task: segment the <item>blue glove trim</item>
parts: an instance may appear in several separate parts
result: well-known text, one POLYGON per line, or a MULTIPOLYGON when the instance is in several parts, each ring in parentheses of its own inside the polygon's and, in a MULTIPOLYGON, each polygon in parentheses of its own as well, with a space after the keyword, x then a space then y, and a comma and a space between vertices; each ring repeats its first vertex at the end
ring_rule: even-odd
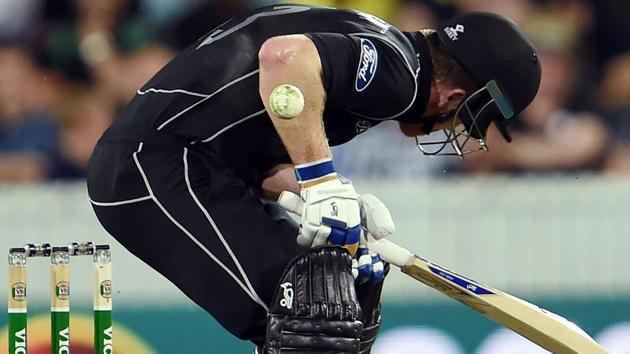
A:
POLYGON ((373 277, 376 282, 382 282, 385 276, 385 273, 382 269, 381 271, 377 271, 373 272, 373 277))
MULTIPOLYGON (((371 258, 371 262, 366 264, 362 264, 358 265, 357 269, 359 273, 358 277, 361 281, 365 281, 369 280, 372 276, 373 268, 372 260, 371 258)), ((357 252, 357 253, 356 257, 358 261, 360 261, 362 257, 368 255, 369 251, 368 249, 364 247, 360 247, 357 252)))
POLYGON ((332 245, 345 245, 346 243, 346 229, 342 229, 334 227, 331 227, 331 231, 328 239, 332 245))
POLYGON ((382 270, 374 271, 372 276, 373 278, 376 282, 380 282, 384 279, 385 275, 385 264, 382 260, 378 254, 373 254, 372 257, 372 264, 375 265, 379 263, 381 263, 383 267, 382 266, 382 270))
POLYGON ((359 242, 360 241, 361 231, 361 225, 357 225, 357 226, 350 228, 346 231, 346 244, 355 244, 359 242))
POLYGON ((342 221, 336 219, 332 219, 327 217, 322 217, 322 224, 335 228, 342 229, 344 230, 348 228, 346 223, 342 221))
POLYGON ((332 245, 349 245, 358 243, 360 239, 361 230, 361 226, 359 225, 349 229, 343 228, 339 228, 331 225, 331 230, 330 234, 328 238, 332 245))
POLYGON ((306 182, 320 178, 328 175, 335 174, 335 172, 332 161, 331 159, 324 159, 326 160, 321 160, 313 164, 303 164, 295 166, 295 172, 297 180, 301 182, 306 182))
MULTIPOLYGON (((373 275, 373 265, 371 264, 365 264, 367 265, 358 266, 358 271, 359 273, 358 278, 363 281, 366 281, 370 279, 373 275)), ((374 273, 375 277, 376 273, 374 273)))

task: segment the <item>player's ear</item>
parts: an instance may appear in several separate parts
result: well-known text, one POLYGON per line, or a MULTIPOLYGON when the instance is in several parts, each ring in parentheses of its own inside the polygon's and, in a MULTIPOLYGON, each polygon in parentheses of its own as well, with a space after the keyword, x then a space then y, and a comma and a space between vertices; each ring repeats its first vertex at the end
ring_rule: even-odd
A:
POLYGON ((439 109, 443 113, 451 111, 457 108, 460 103, 464 100, 467 94, 466 90, 456 87, 452 88, 444 88, 440 93, 439 109))

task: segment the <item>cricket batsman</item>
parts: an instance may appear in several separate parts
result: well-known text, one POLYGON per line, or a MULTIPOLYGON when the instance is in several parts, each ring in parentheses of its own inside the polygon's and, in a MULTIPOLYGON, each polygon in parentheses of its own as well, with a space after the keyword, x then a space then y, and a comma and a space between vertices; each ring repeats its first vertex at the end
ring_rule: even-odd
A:
POLYGON ((162 274, 236 337, 253 342, 258 353, 369 353, 380 323, 380 293, 387 266, 363 245, 366 237, 385 238, 395 230, 388 210, 375 196, 358 194, 351 183, 336 173, 330 147, 343 143, 386 120, 396 120, 404 134, 412 138, 444 129, 444 141, 432 142, 431 150, 416 139, 421 149, 429 154, 465 154, 485 148, 485 136, 492 123, 509 142, 507 122, 534 100, 542 74, 535 49, 513 22, 496 14, 473 13, 456 16, 433 30, 403 32, 375 16, 360 12, 299 5, 275 5, 224 23, 188 47, 141 87, 99 141, 93 153, 88 176, 88 194, 99 221, 109 233, 135 255, 162 274), (284 191, 300 195, 299 225, 273 201, 284 191))

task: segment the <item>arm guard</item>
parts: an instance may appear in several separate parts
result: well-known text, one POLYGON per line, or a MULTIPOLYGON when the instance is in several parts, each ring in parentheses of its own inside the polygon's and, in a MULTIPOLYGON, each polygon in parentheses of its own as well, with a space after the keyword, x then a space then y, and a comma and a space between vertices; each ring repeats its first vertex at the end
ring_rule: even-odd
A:
POLYGON ((356 296, 351 268, 351 258, 346 250, 338 247, 324 247, 310 250, 290 263, 282 276, 268 314, 266 340, 264 354, 289 353, 359 353, 359 339, 362 333, 361 310, 356 296))

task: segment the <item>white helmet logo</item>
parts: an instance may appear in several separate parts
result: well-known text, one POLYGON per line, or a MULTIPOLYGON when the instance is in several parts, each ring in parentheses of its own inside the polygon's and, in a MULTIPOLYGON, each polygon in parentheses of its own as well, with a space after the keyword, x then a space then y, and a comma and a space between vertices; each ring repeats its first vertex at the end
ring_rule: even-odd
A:
POLYGON ((460 24, 458 24, 454 27, 446 27, 444 30, 447 35, 452 41, 456 41, 459 39, 458 37, 460 33, 464 33, 464 26, 460 24))

